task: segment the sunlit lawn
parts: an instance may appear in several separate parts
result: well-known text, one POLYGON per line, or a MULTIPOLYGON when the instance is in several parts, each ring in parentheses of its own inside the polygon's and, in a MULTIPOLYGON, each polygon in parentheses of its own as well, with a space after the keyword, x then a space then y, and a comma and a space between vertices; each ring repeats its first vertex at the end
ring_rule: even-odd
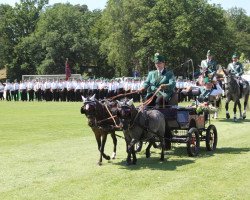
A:
MULTIPOLYGON (((206 152, 204 143, 201 144, 202 148, 198 157, 194 158, 188 157, 185 145, 175 144, 171 151, 167 151, 164 162, 159 161, 159 150, 154 149, 150 159, 145 158, 144 151, 138 155, 138 161, 136 166, 125 166, 125 143, 123 139, 118 138, 118 146, 117 159, 109 162, 104 159, 103 166, 97 166, 99 155, 95 139, 91 130, 87 125, 86 118, 80 114, 81 103, 43 102, 0 102, 0 199, 25 199, 47 199, 97 199, 127 199, 203 199, 250 199, 250 152, 250 111, 247 120, 235 123, 230 120, 225 120, 225 113, 223 108, 217 121, 211 120, 216 125, 219 135, 218 148, 214 153, 206 152)), ((108 137, 106 152, 111 155, 112 149, 112 140, 108 137)), ((117 133, 122 136, 122 131, 117 133)))

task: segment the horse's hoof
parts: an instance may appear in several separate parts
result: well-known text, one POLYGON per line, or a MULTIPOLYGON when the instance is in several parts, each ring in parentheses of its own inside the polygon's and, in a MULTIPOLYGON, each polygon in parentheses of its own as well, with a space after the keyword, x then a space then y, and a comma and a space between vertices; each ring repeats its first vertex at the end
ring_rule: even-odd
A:
POLYGON ((112 159, 115 159, 116 158, 116 154, 117 153, 113 152, 112 157, 112 159))
POLYGON ((110 156, 106 155, 103 155, 103 158, 107 160, 110 160, 110 156))
POLYGON ((97 165, 102 166, 102 162, 98 162, 97 165))
POLYGON ((136 165, 137 161, 137 159, 133 159, 132 164, 135 165, 136 165))
POLYGON ((230 119, 230 116, 227 112, 226 117, 228 119, 230 119))
POLYGON ((131 161, 126 161, 126 166, 130 166, 131 165, 131 161))
POLYGON ((146 158, 150 158, 151 155, 150 152, 146 152, 146 158))
POLYGON ((243 114, 243 119, 246 119, 246 114, 243 114))
POLYGON ((237 122, 237 118, 233 118, 235 119, 232 121, 237 122))
POLYGON ((218 119, 218 114, 219 113, 215 112, 213 117, 214 119, 218 119))

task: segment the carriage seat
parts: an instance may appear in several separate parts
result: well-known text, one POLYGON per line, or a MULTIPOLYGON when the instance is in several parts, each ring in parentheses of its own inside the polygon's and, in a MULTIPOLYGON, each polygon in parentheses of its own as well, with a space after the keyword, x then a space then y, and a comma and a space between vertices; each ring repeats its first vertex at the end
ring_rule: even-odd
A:
POLYGON ((177 106, 178 104, 178 92, 174 92, 171 97, 167 102, 167 105, 173 105, 177 106))

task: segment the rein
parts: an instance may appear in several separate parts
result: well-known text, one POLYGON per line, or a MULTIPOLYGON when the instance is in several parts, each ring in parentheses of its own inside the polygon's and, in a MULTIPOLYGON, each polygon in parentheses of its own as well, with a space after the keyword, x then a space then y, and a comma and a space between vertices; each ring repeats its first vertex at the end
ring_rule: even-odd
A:
POLYGON ((138 91, 134 91, 136 92, 133 92, 122 94, 117 95, 108 99, 113 100, 119 97, 121 97, 133 94, 138 93, 138 91))
MULTIPOLYGON (((99 123, 106 121, 110 119, 112 119, 112 117, 111 117, 98 121, 96 122, 99 123)), ((116 118, 117 116, 118 115, 114 115, 113 118, 116 118)))
POLYGON ((137 113, 134 119, 133 120, 132 126, 131 124, 129 127, 130 128, 132 128, 134 126, 135 122, 139 115, 139 113, 143 111, 144 107, 150 104, 156 95, 161 89, 160 86, 155 92, 152 97, 151 97, 143 103, 137 107, 135 108, 139 108, 137 113))
POLYGON ((137 107, 141 108, 139 109, 142 110, 143 110, 143 108, 151 103, 156 95, 161 89, 160 86, 155 92, 153 95, 154 96, 152 96, 143 103, 137 107))
POLYGON ((108 108, 106 104, 105 103, 105 107, 109 114, 111 119, 112 119, 114 123, 116 128, 120 128, 121 127, 117 125, 113 115, 111 113, 108 108))

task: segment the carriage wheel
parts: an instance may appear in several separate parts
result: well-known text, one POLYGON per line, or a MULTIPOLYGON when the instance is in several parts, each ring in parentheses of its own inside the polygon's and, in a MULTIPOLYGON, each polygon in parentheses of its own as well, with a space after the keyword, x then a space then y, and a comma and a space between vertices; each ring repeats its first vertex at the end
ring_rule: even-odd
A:
POLYGON ((217 145, 217 130, 215 126, 213 125, 209 125, 209 126, 206 131, 206 147, 207 151, 214 151, 216 149, 217 145))
POLYGON ((187 137, 188 135, 187 142, 187 152, 189 156, 193 157, 198 155, 200 146, 200 139, 199 132, 197 128, 194 127, 192 128, 188 131, 187 137))
POLYGON ((141 151, 143 144, 143 142, 141 141, 138 142, 134 144, 136 145, 134 145, 135 151, 136 153, 141 151))

